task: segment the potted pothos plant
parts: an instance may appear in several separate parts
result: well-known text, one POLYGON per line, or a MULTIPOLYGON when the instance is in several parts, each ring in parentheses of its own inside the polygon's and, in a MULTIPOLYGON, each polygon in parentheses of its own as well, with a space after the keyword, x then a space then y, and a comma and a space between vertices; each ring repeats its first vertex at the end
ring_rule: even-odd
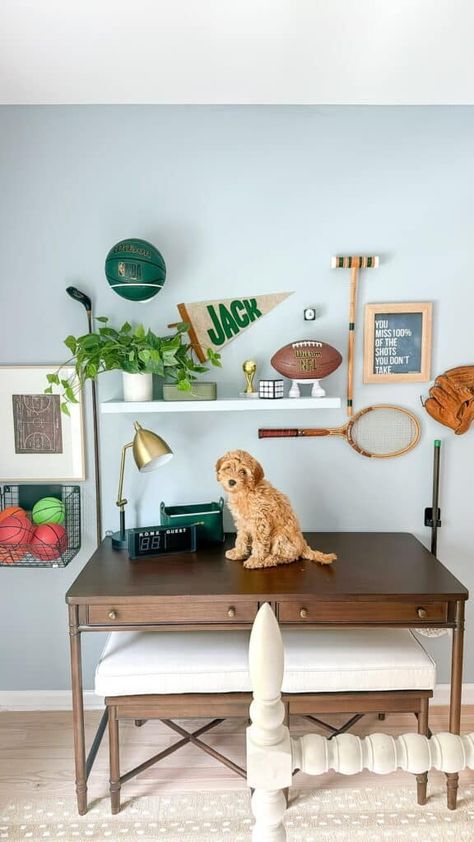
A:
MULTIPOLYGON (((125 400, 150 400, 152 396, 152 375, 158 375, 173 383, 182 394, 191 393, 197 376, 208 371, 208 367, 195 361, 192 347, 186 340, 186 333, 190 326, 185 323, 176 324, 174 334, 161 337, 141 324, 133 326, 127 321, 118 329, 111 326, 108 317, 101 316, 94 319, 99 325, 95 331, 78 337, 68 336, 64 341, 72 356, 63 365, 74 368, 75 374, 66 379, 61 376, 61 367, 54 373, 47 375, 49 385, 44 391, 51 394, 55 386, 61 389, 61 410, 69 414, 68 404, 78 402, 77 395, 87 380, 95 380, 102 372, 118 370, 123 373, 125 400)), ((209 348, 207 354, 210 365, 220 366, 220 355, 209 348)))

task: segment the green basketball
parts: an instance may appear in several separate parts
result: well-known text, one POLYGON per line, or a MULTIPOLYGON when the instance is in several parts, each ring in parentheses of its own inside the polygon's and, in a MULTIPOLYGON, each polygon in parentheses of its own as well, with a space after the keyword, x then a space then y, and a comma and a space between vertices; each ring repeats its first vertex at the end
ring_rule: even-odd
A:
POLYGON ((121 241, 112 247, 106 258, 105 265, 105 273, 110 287, 119 295, 128 300, 142 302, 149 300, 161 290, 166 278, 166 267, 164 259, 158 250, 150 243, 141 239, 133 238, 121 241))
POLYGON ((65 514, 65 507, 62 501, 55 497, 46 497, 39 500, 34 506, 32 510, 32 519, 35 524, 40 525, 48 523, 61 524, 64 522, 65 514))

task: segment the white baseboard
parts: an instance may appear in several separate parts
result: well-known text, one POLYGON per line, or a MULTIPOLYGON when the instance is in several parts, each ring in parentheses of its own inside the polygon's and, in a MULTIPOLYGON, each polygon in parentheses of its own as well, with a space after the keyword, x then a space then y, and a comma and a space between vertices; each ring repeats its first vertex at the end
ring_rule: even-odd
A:
MULTIPOLYGON (((435 706, 449 705, 450 693, 450 684, 440 684, 435 686, 433 698, 430 702, 430 705, 435 706)), ((462 702, 465 705, 470 705, 474 704, 474 683, 463 683, 462 702)))
MULTIPOLYGON (((37 711, 72 710, 71 691, 0 691, 0 711, 37 711)), ((449 701, 450 688, 449 684, 438 684, 435 689, 431 705, 435 706, 448 705, 449 701)), ((88 710, 103 709, 103 697, 98 696, 92 691, 84 691, 84 708, 88 710)), ((463 687, 463 694, 462 698, 463 704, 474 704, 474 683, 465 683, 463 687)))
MULTIPOLYGON (((72 696, 71 691, 0 691, 0 711, 39 711, 72 710, 72 696)), ((98 696, 92 691, 84 691, 84 708, 87 710, 102 709, 104 705, 103 697, 98 696)))

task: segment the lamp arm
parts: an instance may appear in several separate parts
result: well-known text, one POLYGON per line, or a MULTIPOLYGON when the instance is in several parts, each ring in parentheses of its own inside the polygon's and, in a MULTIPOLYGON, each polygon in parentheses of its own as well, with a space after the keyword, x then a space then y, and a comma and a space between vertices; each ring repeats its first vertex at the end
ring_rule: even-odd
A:
POLYGON ((123 489, 124 477, 125 463, 126 453, 127 449, 133 447, 133 442, 130 442, 122 447, 121 461, 120 470, 119 483, 116 504, 122 511, 127 503, 127 500, 123 498, 123 489))
POLYGON ((128 501, 123 496, 123 488, 126 453, 127 449, 133 446, 133 442, 130 442, 122 447, 119 483, 116 504, 120 510, 120 541, 124 543, 126 539, 125 520, 125 507, 128 501))

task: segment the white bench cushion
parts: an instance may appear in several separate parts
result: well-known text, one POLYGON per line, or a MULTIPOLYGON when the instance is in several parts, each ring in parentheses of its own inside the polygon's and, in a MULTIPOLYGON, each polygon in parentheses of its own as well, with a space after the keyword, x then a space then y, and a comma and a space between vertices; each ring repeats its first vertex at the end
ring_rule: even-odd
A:
MULTIPOLYGON (((104 696, 158 694, 245 692, 251 690, 248 668, 249 631, 222 632, 192 631, 155 633, 135 632, 113 632, 109 637, 96 670, 95 693, 104 696)), ((366 629, 286 629, 282 630, 285 652, 285 672, 282 691, 293 693, 425 689, 433 689, 436 679, 435 664, 410 630, 388 628, 366 629)))

